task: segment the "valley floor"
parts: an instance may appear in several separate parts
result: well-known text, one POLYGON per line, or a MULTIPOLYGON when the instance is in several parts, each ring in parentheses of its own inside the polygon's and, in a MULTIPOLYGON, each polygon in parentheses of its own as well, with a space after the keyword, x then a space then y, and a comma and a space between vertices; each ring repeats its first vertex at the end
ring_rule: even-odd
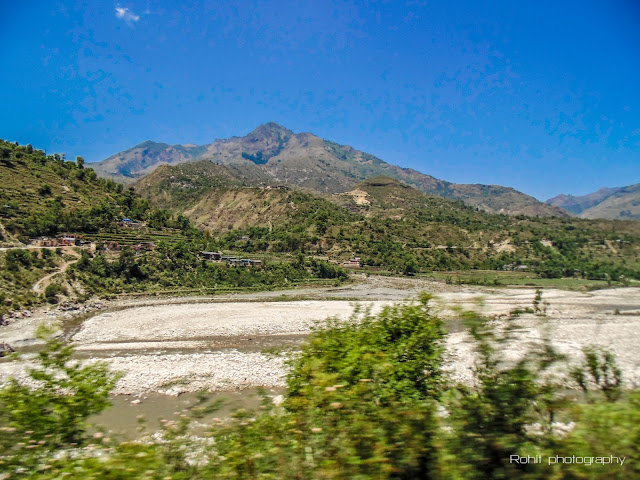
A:
MULTIPOLYGON (((215 297, 153 298, 104 302, 97 313, 85 319, 73 319, 70 313, 37 311, 29 318, 22 319, 0 329, 0 342, 6 342, 25 352, 33 351, 35 326, 43 321, 53 322, 62 315, 62 326, 76 343, 77 355, 82 358, 106 360, 114 370, 125 372, 114 393, 136 395, 162 394, 173 395, 207 389, 214 391, 233 391, 262 386, 275 389, 284 386, 285 356, 267 352, 274 349, 295 349, 304 339, 314 322, 332 316, 348 318, 356 304, 371 307, 374 313, 385 305, 415 297, 421 291, 434 294, 434 308, 439 311, 449 332, 447 339, 447 365, 455 379, 470 381, 473 362, 473 350, 452 306, 477 310, 489 315, 502 315, 517 307, 532 307, 535 289, 499 289, 451 285, 416 278, 362 277, 357 283, 336 287, 228 295, 215 297)), ((520 341, 508 354, 514 358, 524 351, 527 341, 540 339, 545 332, 549 334, 558 350, 574 361, 579 360, 583 345, 600 344, 615 352, 628 386, 640 384, 640 288, 620 288, 581 293, 551 289, 544 291, 542 302, 548 317, 525 314, 520 321, 523 327, 520 341)), ((0 379, 24 374, 25 363, 4 359, 0 365, 0 379)))

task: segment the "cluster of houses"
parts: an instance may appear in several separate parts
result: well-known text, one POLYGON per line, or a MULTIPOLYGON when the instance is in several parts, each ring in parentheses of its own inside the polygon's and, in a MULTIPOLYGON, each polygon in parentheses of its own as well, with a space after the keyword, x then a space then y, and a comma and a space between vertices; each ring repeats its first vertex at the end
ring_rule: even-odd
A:
MULTIPOLYGON (((47 237, 39 237, 31 240, 30 245, 40 247, 58 247, 73 246, 77 247, 90 246, 93 242, 71 234, 65 234, 55 238, 47 237)), ((144 251, 151 251, 156 249, 156 246, 154 242, 140 242, 130 246, 137 253, 144 251)), ((111 241, 102 244, 102 249, 106 251, 117 252, 122 250, 126 247, 117 242, 111 241)))
POLYGON ((353 268, 356 267, 356 268, 361 267, 361 261, 360 257, 353 257, 343 264, 345 266, 353 268))
POLYGON ((227 264, 231 266, 250 267, 257 267, 262 265, 262 261, 255 259, 239 259, 235 256, 231 256, 223 255, 222 252, 218 252, 200 251, 198 256, 203 259, 227 264))
POLYGON ((291 187, 286 185, 269 185, 264 188, 267 190, 275 189, 280 190, 291 190, 291 187))
MULTIPOLYGON (((156 246, 154 242, 140 242, 130 246, 137 254, 143 251, 152 251, 156 249, 156 246)), ((104 251, 117 252, 122 250, 126 247, 117 242, 105 242, 102 247, 104 251)))
POLYGON ((92 243, 74 235, 64 234, 59 237, 55 238, 47 237, 39 237, 32 240, 30 244, 34 246, 45 247, 52 247, 75 246, 83 246, 88 245, 92 243))
POLYGON ((506 264, 501 267, 500 270, 505 271, 517 271, 521 272, 528 271, 529 267, 525 265, 513 263, 511 264, 506 264))

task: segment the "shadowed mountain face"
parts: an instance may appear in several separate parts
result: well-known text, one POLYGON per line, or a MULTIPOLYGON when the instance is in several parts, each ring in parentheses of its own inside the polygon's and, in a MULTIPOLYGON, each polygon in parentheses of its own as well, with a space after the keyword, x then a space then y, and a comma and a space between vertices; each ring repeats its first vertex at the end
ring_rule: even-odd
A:
POLYGON ((272 184, 294 185, 323 193, 342 193, 348 191, 361 181, 379 175, 385 175, 402 181, 425 193, 463 201, 467 204, 489 212, 515 215, 568 216, 566 211, 554 206, 544 204, 529 196, 508 187, 474 184, 466 185, 447 182, 411 169, 391 165, 370 154, 320 138, 310 133, 296 133, 275 123, 271 122, 260 126, 246 136, 217 140, 208 145, 170 145, 148 141, 92 165, 98 174, 128 183, 151 172, 160 165, 170 165, 205 159, 217 164, 235 167, 246 173, 250 171, 250 178, 242 175, 237 178, 251 185, 262 186, 272 184))
POLYGON ((640 220, 640 183, 628 186, 612 188, 602 188, 595 192, 581 196, 566 195, 562 194, 546 201, 547 204, 563 208, 573 213, 582 218, 623 219, 627 219, 640 220))

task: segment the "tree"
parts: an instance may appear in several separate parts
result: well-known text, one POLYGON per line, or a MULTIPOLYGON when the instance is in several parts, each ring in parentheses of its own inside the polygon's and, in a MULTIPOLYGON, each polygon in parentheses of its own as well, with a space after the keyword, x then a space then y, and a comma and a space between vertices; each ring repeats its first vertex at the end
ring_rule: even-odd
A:
POLYGON ((407 276, 411 276, 415 274, 416 273, 418 269, 417 270, 416 262, 412 259, 410 259, 405 262, 403 273, 403 274, 407 276))
POLYGON ((4 163, 8 162, 10 158, 12 153, 12 149, 8 147, 4 146, 0 147, 0 158, 4 163))
POLYGON ((62 293, 62 288, 59 284, 55 283, 51 283, 46 287, 44 291, 44 295, 46 299, 49 303, 54 304, 58 302, 58 294, 62 293))
POLYGON ((79 156, 76 157, 76 162, 79 169, 83 169, 85 161, 83 157, 79 156))

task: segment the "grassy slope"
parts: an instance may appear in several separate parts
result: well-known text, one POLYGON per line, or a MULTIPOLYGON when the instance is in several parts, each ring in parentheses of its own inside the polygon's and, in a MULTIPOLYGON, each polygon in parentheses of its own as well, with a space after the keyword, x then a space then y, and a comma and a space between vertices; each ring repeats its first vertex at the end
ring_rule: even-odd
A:
POLYGON ((148 215, 151 209, 148 202, 142 200, 112 181, 98 178, 94 171, 88 168, 82 168, 75 162, 66 161, 58 155, 48 156, 41 151, 0 141, 0 181, 3 187, 0 191, 0 219, 6 238, 0 241, 9 241, 43 235, 55 235, 61 232, 96 232, 100 229, 113 224, 118 217, 127 216, 139 218, 148 215))
POLYGON ((207 161, 203 161, 171 167, 165 166, 158 168, 155 172, 136 183, 136 190, 155 205, 164 208, 172 208, 188 216, 194 224, 201 228, 220 233, 233 229, 244 229, 254 227, 268 227, 288 225, 293 218, 301 219, 313 217, 319 211, 330 210, 328 215, 347 220, 350 212, 317 195, 298 191, 260 188, 250 186, 238 177, 251 175, 251 169, 239 171, 239 167, 217 165, 207 161))

